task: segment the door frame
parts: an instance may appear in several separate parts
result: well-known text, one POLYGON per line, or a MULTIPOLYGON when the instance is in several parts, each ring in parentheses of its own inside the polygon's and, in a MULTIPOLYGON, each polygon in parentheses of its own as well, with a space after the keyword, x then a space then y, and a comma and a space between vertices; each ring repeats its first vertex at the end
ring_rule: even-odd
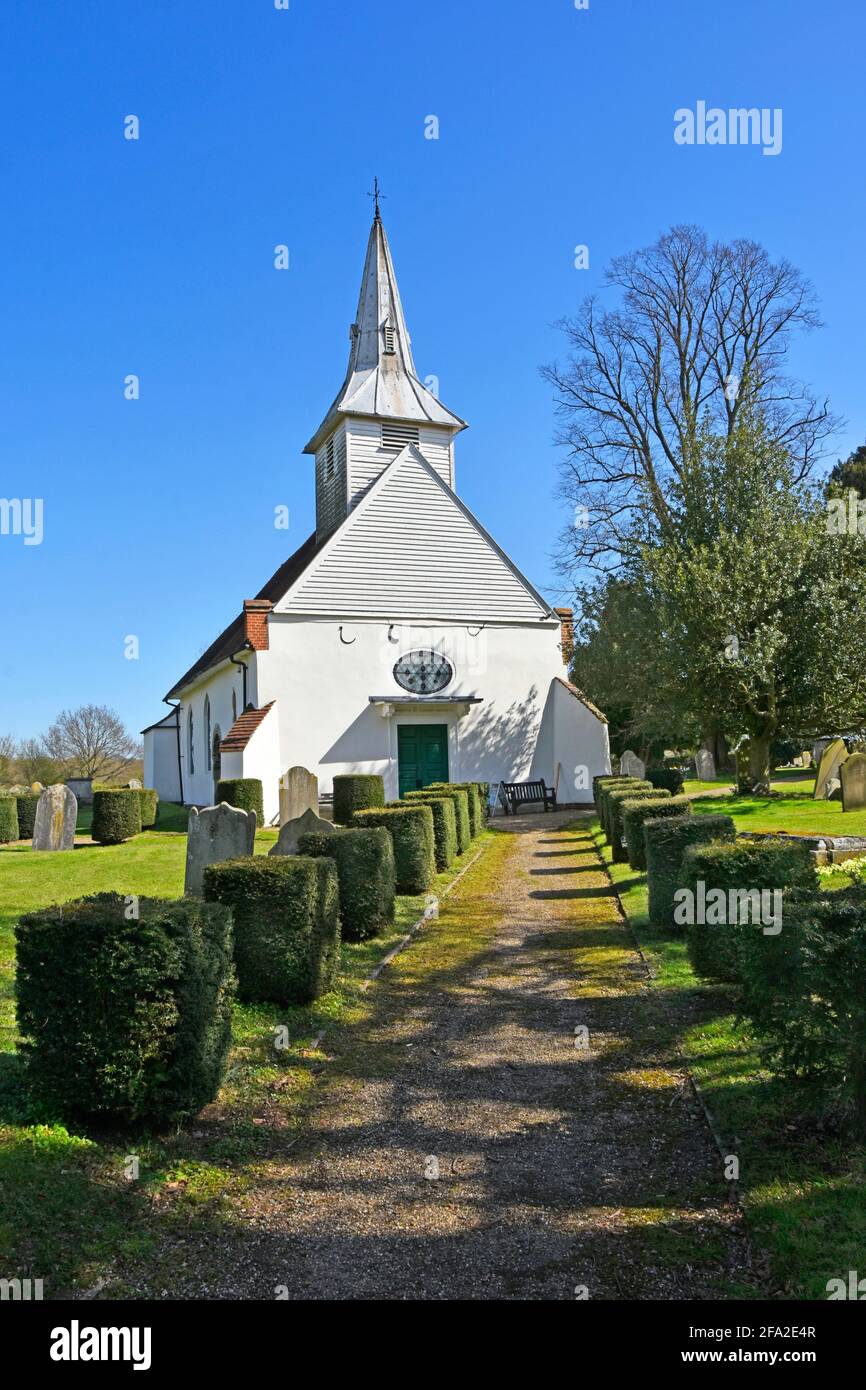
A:
POLYGON ((445 741, 446 781, 450 779, 453 762, 453 752, 455 728, 450 720, 441 718, 408 718, 394 721, 394 743, 393 760, 395 787, 395 795, 399 800, 400 792, 400 762, 399 755, 400 735, 399 730, 403 728, 408 729, 433 728, 445 730, 445 741))

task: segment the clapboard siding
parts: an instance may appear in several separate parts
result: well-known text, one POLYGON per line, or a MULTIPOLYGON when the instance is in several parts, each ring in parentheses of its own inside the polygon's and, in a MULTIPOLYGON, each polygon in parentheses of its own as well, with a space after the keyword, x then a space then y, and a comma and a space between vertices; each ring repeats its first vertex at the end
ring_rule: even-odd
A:
POLYGON ((345 518, 347 509, 347 444, 345 427, 341 424, 330 438, 321 446, 316 455, 316 531, 319 538, 326 536, 336 529, 345 518))
MULTIPOLYGON (((370 485, 395 457, 395 451, 381 448, 382 421, 352 417, 347 422, 348 487, 349 507, 353 507, 370 485)), ((451 431, 421 426, 419 432, 419 448, 431 465, 449 486, 453 485, 451 431)))
POLYGON ((285 611, 412 618, 435 616, 478 620, 523 621, 540 619, 547 611, 511 567, 414 450, 409 450, 347 521, 341 531, 294 586, 278 609, 285 611))

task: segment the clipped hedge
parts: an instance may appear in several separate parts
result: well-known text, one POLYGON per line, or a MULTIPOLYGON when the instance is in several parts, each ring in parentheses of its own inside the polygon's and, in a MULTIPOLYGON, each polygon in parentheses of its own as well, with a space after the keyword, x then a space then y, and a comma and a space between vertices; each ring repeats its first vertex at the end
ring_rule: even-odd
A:
POLYGON ((644 790, 649 791, 653 790, 649 783, 639 779, 627 778, 629 779, 619 779, 615 782, 600 785, 598 792, 598 813, 602 828, 608 841, 612 842, 613 831, 611 820, 611 807, 610 800, 615 792, 624 791, 636 792, 644 790))
POLYGON ((434 798, 450 800, 454 806, 457 838, 457 854, 463 854, 468 848, 472 839, 470 827, 469 804, 469 795, 465 789, 436 789, 429 788, 413 790, 405 793, 402 801, 412 803, 420 799, 423 804, 434 798))
POLYGON ((866 1137, 866 888, 860 886, 817 894, 793 891, 784 898, 782 931, 773 937, 757 932, 742 933, 737 942, 742 993, 738 1006, 764 1044, 769 1066, 785 1077, 814 1084, 822 1099, 842 1104, 852 1114, 860 1137, 866 1137))
POLYGON ((340 902, 341 936, 348 941, 361 941, 380 933, 394 919, 395 881, 395 867, 392 838, 384 827, 345 829, 326 834, 314 832, 301 836, 298 847, 300 855, 314 857, 330 856, 334 861, 337 869, 340 902))
POLYGON ((486 813, 482 803, 481 795, 478 783, 473 782, 457 783, 433 783, 427 790, 463 791, 467 794, 470 838, 475 838, 484 828, 486 821, 486 813))
POLYGON ((140 833, 142 828, 140 795, 136 789, 113 788, 94 791, 93 800, 91 835, 93 840, 103 844, 118 844, 140 833))
POLYGON ((653 818, 691 814, 691 804, 687 797, 673 798, 667 790, 659 788, 653 797, 625 801, 620 809, 628 861, 631 867, 639 871, 646 871, 646 855, 643 828, 645 822, 653 818))
POLYGON ((661 766, 656 766, 647 768, 645 777, 654 787, 668 790, 672 797, 677 797, 682 791, 685 779, 683 773, 677 768, 661 766))
POLYGON ((206 901, 220 903, 231 910, 234 923, 234 950, 239 995, 243 1000, 284 1004, 310 1002, 333 987, 339 964, 340 932, 338 874, 333 858, 284 855, 246 857, 206 865, 203 875, 203 894, 206 901))
POLYGON ((679 817, 650 819, 644 823, 649 896, 648 908, 650 920, 657 926, 672 933, 682 933, 682 927, 675 922, 675 893, 683 884, 683 856, 689 846, 716 841, 732 841, 735 837, 735 826, 731 817, 724 814, 686 814, 679 817))
POLYGON ((35 827, 35 821, 39 798, 39 793, 26 793, 15 796, 18 819, 18 838, 23 839, 32 839, 35 827))
POLYGON ((457 855, 457 832, 455 804, 451 798, 443 795, 426 795, 420 794, 411 798, 409 804, 429 806, 433 815, 434 849, 437 871, 443 871, 450 867, 457 855))
POLYGON ((333 780, 333 816, 335 823, 351 827, 355 810, 379 808, 385 805, 384 784, 382 776, 371 774, 347 774, 335 776, 333 780))
POLYGON ((19 823, 16 797, 11 795, 0 795, 0 843, 9 843, 19 839, 19 823))
POLYGON ((254 778, 238 778, 218 780, 216 792, 216 804, 226 802, 231 806, 246 811, 254 810, 256 814, 256 828, 261 829, 264 825, 263 800, 263 789, 261 780, 254 778))
POLYGON ((156 789, 142 788, 137 791, 140 804, 141 825, 143 829, 152 827, 156 823, 159 798, 156 789))
POLYGON ((190 898, 175 901, 104 894, 26 914, 16 926, 17 952, 16 999, 22 1051, 33 1086, 60 1118, 90 1115, 128 1122, 172 1123, 193 1115, 217 1096, 231 1041, 231 1007, 234 990, 231 915, 225 908, 190 898), (138 915, 129 916, 133 903, 138 915))
POLYGON ((354 825, 364 828, 383 827, 392 835, 396 875, 396 891, 401 894, 414 895, 425 893, 431 886, 435 873, 433 814, 429 806, 400 802, 388 804, 383 808, 359 810, 354 813, 354 825))
POLYGON ((622 819, 622 807, 627 802, 664 799, 664 795, 653 788, 641 785, 634 787, 616 788, 607 793, 605 801, 609 842, 615 862, 626 862, 627 852, 624 843, 624 829, 622 819))
POLYGON ((693 968, 701 976, 736 982, 739 978, 739 943, 744 932, 759 932, 762 921, 775 910, 778 899, 754 899, 752 895, 793 888, 817 891, 818 878, 808 847, 793 840, 776 839, 759 842, 741 842, 692 846, 685 851, 681 887, 689 891, 692 905, 703 901, 706 909, 706 895, 718 889, 726 896, 721 912, 713 905, 701 915, 714 919, 700 923, 694 920, 695 911, 687 912, 687 901, 674 911, 685 928, 688 952, 693 968))

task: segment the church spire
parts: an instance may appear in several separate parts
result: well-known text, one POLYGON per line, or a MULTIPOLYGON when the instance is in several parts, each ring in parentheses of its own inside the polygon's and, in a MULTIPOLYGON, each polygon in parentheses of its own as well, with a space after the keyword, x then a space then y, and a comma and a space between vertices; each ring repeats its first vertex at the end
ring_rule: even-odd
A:
POLYGON ((426 423, 449 427, 455 432, 465 428, 465 421, 445 408, 418 378, 390 250, 379 207, 380 192, 377 179, 374 184, 374 217, 369 236, 355 322, 350 326, 350 354, 345 380, 321 425, 306 447, 305 452, 314 452, 341 417, 355 415, 426 423))

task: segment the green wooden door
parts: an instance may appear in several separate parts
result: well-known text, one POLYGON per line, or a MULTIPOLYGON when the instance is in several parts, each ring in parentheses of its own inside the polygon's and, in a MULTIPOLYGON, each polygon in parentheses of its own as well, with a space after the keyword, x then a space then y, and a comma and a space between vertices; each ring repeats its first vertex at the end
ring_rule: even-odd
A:
POLYGON ((398 757, 399 791, 401 796, 407 791, 426 787, 432 782, 448 781, 447 725, 398 725, 398 757))

